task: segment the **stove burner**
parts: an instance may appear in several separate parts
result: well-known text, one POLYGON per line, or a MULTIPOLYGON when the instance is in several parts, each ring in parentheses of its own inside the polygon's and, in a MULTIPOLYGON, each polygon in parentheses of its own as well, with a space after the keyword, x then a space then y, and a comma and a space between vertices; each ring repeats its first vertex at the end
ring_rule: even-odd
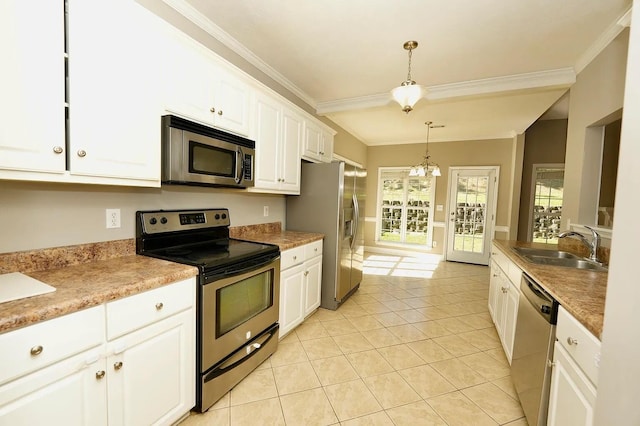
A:
POLYGON ((167 249, 166 250, 166 255, 173 256, 183 256, 191 253, 193 251, 192 250, 184 248, 169 248, 167 249))

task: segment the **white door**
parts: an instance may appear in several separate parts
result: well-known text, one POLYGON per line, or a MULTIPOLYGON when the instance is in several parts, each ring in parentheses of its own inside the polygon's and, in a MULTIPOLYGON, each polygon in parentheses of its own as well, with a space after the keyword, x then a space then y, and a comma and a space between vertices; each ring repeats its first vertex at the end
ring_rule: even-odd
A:
POLYGON ((497 182, 499 170, 498 166, 490 167, 472 167, 449 168, 449 198, 447 232, 447 249, 446 260, 485 265, 489 263, 490 246, 494 233, 497 190, 497 182))

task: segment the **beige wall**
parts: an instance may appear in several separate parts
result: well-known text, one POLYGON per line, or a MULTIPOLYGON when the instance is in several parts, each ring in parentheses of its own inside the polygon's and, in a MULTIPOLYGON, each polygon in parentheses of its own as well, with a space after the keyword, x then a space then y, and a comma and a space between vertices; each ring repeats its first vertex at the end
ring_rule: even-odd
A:
POLYGON ((129 238, 135 238, 135 210, 166 209, 212 208, 225 207, 230 209, 231 226, 283 221, 285 217, 285 196, 252 194, 238 190, 180 186, 164 186, 160 188, 135 188, 89 185, 0 181, 0 221, 2 228, 0 235, 0 253, 129 238), (106 208, 121 208, 121 229, 106 229, 106 208), (263 208, 269 205, 269 217, 263 217, 263 208))
MULTIPOLYGON (((448 184, 448 171, 450 166, 500 166, 500 175, 498 192, 496 226, 508 226, 511 213, 510 199, 513 152, 516 143, 511 139, 498 139, 496 140, 468 141, 437 143, 429 143, 429 151, 432 161, 440 165, 442 172, 442 176, 436 178, 436 192, 435 205, 443 205, 443 211, 434 213, 434 221, 443 224, 445 220, 448 184)), ((417 163, 423 158, 425 150, 425 144, 409 144, 405 145, 371 146, 368 148, 367 163, 368 171, 366 197, 371 201, 367 203, 365 214, 367 218, 365 230, 365 246, 375 247, 375 220, 378 204, 378 168, 383 167, 406 167, 417 163)), ((444 241, 444 228, 437 226, 434 230, 434 241, 438 244, 431 252, 441 253, 444 241)), ((505 237, 502 233, 499 237, 505 237)))
POLYGON ((603 126, 619 118, 623 102, 625 74, 629 32, 627 28, 595 58, 583 71, 578 74, 576 82, 570 91, 570 99, 565 166, 565 183, 562 228, 566 229, 569 223, 595 224, 599 183, 599 172, 603 131, 603 126))
POLYGON ((538 121, 528 128, 525 133, 525 139, 521 194, 519 206, 519 218, 518 235, 517 239, 523 241, 527 241, 529 221, 533 164, 565 163, 565 156, 567 132, 567 119, 563 120, 550 120, 538 121))

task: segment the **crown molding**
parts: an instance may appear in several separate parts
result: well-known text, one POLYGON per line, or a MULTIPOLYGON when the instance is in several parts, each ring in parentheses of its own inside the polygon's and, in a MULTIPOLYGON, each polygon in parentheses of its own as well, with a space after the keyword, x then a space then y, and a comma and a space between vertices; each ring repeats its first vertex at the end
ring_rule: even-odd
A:
POLYGON ((276 70, 269 65, 229 34, 184 0, 161 0, 165 3, 201 29, 230 49, 248 62, 313 108, 316 108, 316 102, 313 98, 276 70))
POLYGON ((578 59, 574 67, 576 74, 580 73, 583 70, 627 27, 631 25, 631 5, 619 18, 618 18, 611 23, 607 28, 596 40, 578 59))
MULTIPOLYGON (((576 80, 576 75, 572 67, 559 69, 527 73, 447 84, 426 87, 426 100, 438 100, 458 97, 484 95, 494 93, 522 90, 564 87, 570 87, 576 80)), ((316 114, 323 115, 351 110, 373 108, 387 105, 392 99, 390 93, 385 93, 317 103, 316 114)))

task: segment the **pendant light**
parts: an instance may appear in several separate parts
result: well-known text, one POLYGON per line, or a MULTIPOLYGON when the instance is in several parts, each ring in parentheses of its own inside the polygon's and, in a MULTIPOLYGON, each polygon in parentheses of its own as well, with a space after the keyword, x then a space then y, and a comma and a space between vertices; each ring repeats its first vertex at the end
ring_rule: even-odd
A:
MULTIPOLYGON (((425 122, 426 128, 426 149, 424 158, 422 163, 412 167, 410 170, 409 176, 418 176, 423 177, 429 174, 435 177, 441 176, 441 172, 438 164, 429 161, 430 157, 428 149, 429 135, 429 131, 432 126, 432 122, 430 121, 425 122)), ((443 126, 434 126, 437 127, 445 127, 443 126)))
POLYGON ((399 87, 394 88, 391 92, 391 94, 394 100, 399 103, 403 111, 408 114, 412 110, 414 105, 425 95, 426 89, 421 85, 415 84, 417 83, 411 79, 411 62, 413 49, 418 47, 418 41, 406 41, 403 46, 405 50, 408 50, 408 70, 407 79, 401 83, 399 87))

